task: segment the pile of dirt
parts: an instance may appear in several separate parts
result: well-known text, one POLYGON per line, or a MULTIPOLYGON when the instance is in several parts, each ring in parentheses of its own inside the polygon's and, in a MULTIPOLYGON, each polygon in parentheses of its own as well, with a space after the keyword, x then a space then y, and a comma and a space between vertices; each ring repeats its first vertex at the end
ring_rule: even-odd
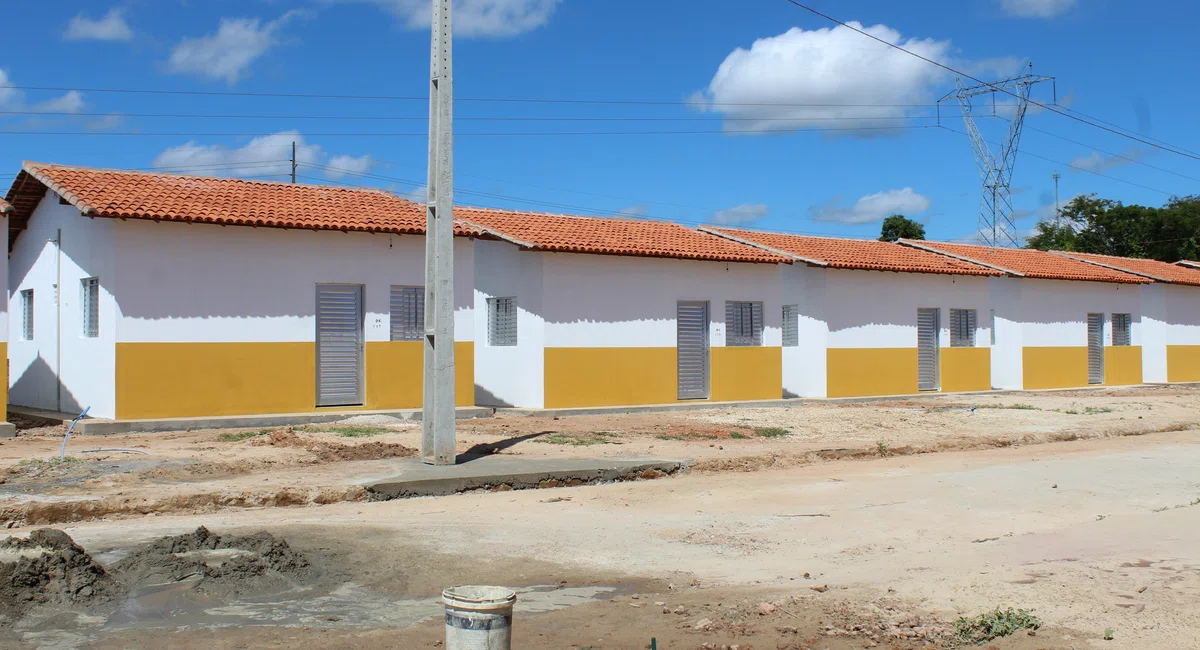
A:
POLYGON ((409 458, 418 456, 417 450, 398 443, 371 442, 358 444, 347 444, 304 438, 291 431, 281 430, 257 438, 252 444, 259 446, 267 446, 300 448, 314 455, 319 462, 328 463, 346 461, 378 460, 392 458, 409 458))
POLYGON ((122 586, 82 548, 62 531, 53 529, 37 529, 26 539, 8 538, 0 542, 0 627, 10 627, 33 607, 40 605, 65 606, 87 606, 113 600, 125 592, 122 586))
POLYGON ((314 570, 305 556, 291 549, 287 542, 264 531, 247 536, 217 535, 202 526, 189 534, 165 537, 136 549, 113 566, 113 572, 128 586, 176 582, 190 579, 203 580, 201 589, 245 592, 265 588, 277 584, 292 584, 308 581, 314 570))

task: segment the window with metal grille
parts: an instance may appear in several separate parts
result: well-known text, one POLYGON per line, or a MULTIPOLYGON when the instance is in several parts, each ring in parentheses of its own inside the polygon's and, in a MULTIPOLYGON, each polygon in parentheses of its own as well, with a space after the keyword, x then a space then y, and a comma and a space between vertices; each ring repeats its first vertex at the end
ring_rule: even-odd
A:
POLYGON ((752 302, 726 301, 726 346, 762 346, 763 315, 763 302, 752 302))
POLYGON ((783 324, 782 325, 782 345, 785 347, 799 347, 798 319, 799 315, 797 305, 784 305, 782 309, 783 324))
POLYGON ((1113 313, 1111 322, 1112 324, 1112 346, 1131 346, 1131 314, 1125 313, 1113 313))
POLYGON ((489 337, 488 341, 490 346, 517 346, 517 311, 515 298, 511 297, 488 298, 489 337))
POLYGON ((34 337, 34 293, 33 289, 28 289, 20 292, 21 297, 22 319, 21 339, 27 341, 32 341, 34 337))
POLYGON ((84 338, 98 338, 99 326, 99 283, 98 278, 81 278, 81 333, 84 338))
POLYGON ((424 287, 392 286, 390 296, 390 329, 392 341, 418 341, 422 340, 424 329, 424 287))
POLYGON ((950 323, 951 347, 975 347, 976 310, 970 309, 950 309, 950 323))

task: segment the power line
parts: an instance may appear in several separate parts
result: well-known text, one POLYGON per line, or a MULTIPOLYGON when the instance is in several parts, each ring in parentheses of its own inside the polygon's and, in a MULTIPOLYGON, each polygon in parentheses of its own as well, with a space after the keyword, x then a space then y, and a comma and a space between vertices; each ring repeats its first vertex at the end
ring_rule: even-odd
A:
MULTIPOLYGON (((1026 155, 1056 164, 1065 166, 1077 170, 1122 183, 1174 197, 1175 193, 1166 191, 1105 174, 1069 163, 1053 159, 1030 152, 1027 150, 1023 150, 1019 153, 1026 155)), ((954 133, 965 136, 970 136, 966 132, 957 130, 950 127, 942 126, 941 128, 954 133)), ((996 145, 997 143, 989 141, 989 143, 996 145)))
MULTIPOLYGON (((928 107, 930 104, 915 104, 901 103, 879 104, 756 102, 715 102, 648 100, 604 100, 582 99, 540 98, 456 97, 457 102, 525 103, 546 104, 621 105, 688 106, 787 107, 928 107)), ((224 91, 210 91, 114 88, 100 88, 0 85, 0 89, 77 92, 167 95, 259 97, 264 98, 349 99, 359 100, 430 101, 427 96, 402 96, 298 93, 267 93, 224 91)))
MULTIPOLYGON (((937 124, 912 125, 845 127, 829 128, 761 129, 683 130, 635 131, 564 131, 456 133, 456 137, 515 137, 568 136, 633 136, 656 135, 693 135, 756 134, 822 132, 892 131, 896 130, 937 128, 937 124)), ((82 136, 109 137, 254 137, 277 136, 278 133, 165 132, 68 131, 49 131, 17 130, 13 131, 0 131, 0 135, 82 136)), ((426 132, 347 132, 343 133, 307 133, 305 137, 428 137, 426 132)))
MULTIPOLYGON (((702 117, 649 117, 635 116, 601 117, 503 116, 481 116, 455 117, 456 121, 632 121, 659 121, 663 122, 684 121, 754 121, 759 122, 862 121, 922 119, 937 119, 937 115, 877 116, 768 117, 730 117, 721 115, 702 117)), ((229 114, 133 113, 96 113, 21 111, 0 111, 0 115, 16 115, 70 117, 170 118, 197 119, 264 119, 287 120, 356 120, 379 121, 427 121, 428 116, 298 115, 229 114)), ((926 105, 931 109, 935 105, 926 105)))
POLYGON ((1111 152, 1035 127, 1031 126, 1024 127, 1066 142, 1087 148, 1099 153, 1121 159, 1133 164, 1141 165, 1145 167, 1174 175, 1191 181, 1200 182, 1200 178, 1190 176, 1176 172, 1172 170, 1150 164, 1129 156, 1111 152))
MULTIPOLYGON (((878 42, 962 77, 991 88, 994 92, 1000 92, 1021 100, 1016 93, 982 80, 880 38, 823 13, 796 0, 784 0, 787 2, 825 19, 878 42)), ((1118 130, 1067 112, 1050 105, 1044 104, 1028 98, 1029 103, 1043 109, 1102 130, 1139 142, 1143 144, 1189 158, 1200 160, 1200 155, 1194 155, 1174 147, 1160 144, 1118 130)))

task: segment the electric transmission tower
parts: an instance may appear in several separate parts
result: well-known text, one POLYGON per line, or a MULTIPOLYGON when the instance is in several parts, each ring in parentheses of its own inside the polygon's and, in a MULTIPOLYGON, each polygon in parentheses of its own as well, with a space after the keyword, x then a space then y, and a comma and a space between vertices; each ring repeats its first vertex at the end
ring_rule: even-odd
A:
POLYGON ((946 95, 938 103, 954 98, 958 100, 982 180, 982 196, 979 220, 978 236, 984 244, 997 247, 1018 246, 1010 188, 1019 143, 1032 86, 1047 81, 1053 82, 1054 78, 1032 74, 1032 63, 1025 72, 1015 77, 994 83, 965 86, 961 77, 956 80, 957 90, 946 95), (1010 108, 1011 118, 1004 141, 996 144, 1000 147, 994 153, 978 127, 974 118, 981 116, 1005 119, 1010 108), (991 95, 990 115, 977 113, 975 103, 977 97, 991 95), (997 111, 996 95, 999 91, 1005 101, 1000 105, 1003 110, 997 111))

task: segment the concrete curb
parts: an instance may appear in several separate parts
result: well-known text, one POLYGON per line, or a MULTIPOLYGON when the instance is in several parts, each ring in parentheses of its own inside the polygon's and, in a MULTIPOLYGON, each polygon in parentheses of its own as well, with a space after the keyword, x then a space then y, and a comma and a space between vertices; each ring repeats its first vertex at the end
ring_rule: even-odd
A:
POLYGON ((385 501, 403 498, 450 495, 476 490, 514 490, 562 487, 629 480, 658 478, 676 473, 685 467, 684 461, 652 460, 638 461, 604 460, 578 461, 565 460, 561 461, 525 461, 528 469, 494 469, 487 467, 476 469, 469 463, 446 467, 422 466, 393 478, 385 479, 366 485, 370 501, 385 501))
MULTIPOLYGON (((83 435, 112 435, 128 433, 143 433, 208 429, 273 427, 331 423, 362 415, 384 415, 404 420, 421 421, 421 409, 407 410, 341 411, 332 412, 191 418, 181 418, 121 420, 84 419, 76 425, 76 432, 83 435)), ((493 409, 484 407, 465 407, 456 409, 456 417, 461 420, 492 417, 493 409)))

